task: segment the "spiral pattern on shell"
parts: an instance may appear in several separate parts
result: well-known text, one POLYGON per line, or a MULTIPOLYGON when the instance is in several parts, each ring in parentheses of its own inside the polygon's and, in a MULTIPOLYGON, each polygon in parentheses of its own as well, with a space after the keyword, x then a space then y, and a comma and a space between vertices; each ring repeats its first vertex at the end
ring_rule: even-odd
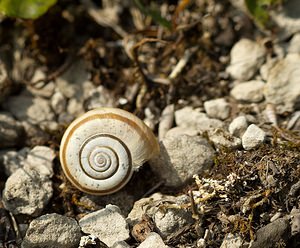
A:
POLYGON ((92 194, 103 195, 113 193, 123 187, 130 179, 133 172, 147 160, 159 152, 159 146, 153 133, 142 121, 132 114, 123 110, 112 108, 100 108, 88 112, 71 123, 67 129, 62 139, 60 153, 60 158, 63 170, 66 176, 72 184, 82 191, 92 194))

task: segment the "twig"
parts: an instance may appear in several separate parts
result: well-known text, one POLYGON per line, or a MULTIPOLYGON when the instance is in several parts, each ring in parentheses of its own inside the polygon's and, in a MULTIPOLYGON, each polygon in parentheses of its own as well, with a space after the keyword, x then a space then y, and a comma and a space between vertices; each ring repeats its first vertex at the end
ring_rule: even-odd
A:
POLYGON ((179 60, 177 64, 168 77, 168 79, 173 80, 178 77, 178 76, 182 71, 187 64, 192 55, 198 50, 198 46, 195 46, 191 48, 186 50, 184 53, 183 57, 179 60))

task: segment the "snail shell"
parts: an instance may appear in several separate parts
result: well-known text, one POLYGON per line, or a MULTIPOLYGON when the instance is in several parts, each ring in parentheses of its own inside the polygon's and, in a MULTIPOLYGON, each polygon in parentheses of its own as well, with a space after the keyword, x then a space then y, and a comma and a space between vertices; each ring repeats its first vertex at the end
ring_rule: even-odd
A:
POLYGON ((72 122, 65 132, 62 139, 60 149, 60 159, 63 170, 66 176, 72 184, 82 191, 90 194, 103 195, 114 193, 124 186, 129 180, 134 170, 137 170, 143 163, 159 153, 159 145, 152 131, 138 118, 129 112, 115 108, 99 108, 86 113, 72 122))

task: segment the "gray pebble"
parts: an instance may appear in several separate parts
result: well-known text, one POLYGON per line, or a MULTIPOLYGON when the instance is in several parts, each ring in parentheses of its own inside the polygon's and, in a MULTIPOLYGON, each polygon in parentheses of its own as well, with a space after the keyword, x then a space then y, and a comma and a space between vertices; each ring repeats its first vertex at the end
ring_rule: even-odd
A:
POLYGON ((26 138, 25 143, 27 146, 32 146, 30 147, 36 146, 42 144, 44 144, 49 141, 50 138, 48 133, 44 132, 39 126, 29 123, 31 122, 25 121, 23 121, 21 122, 24 128, 26 134, 26 138))
POLYGON ((231 122, 228 129, 230 134, 234 135, 233 136, 241 138, 244 133, 246 130, 248 126, 248 124, 247 120, 245 116, 238 116, 231 122))
POLYGON ((64 112, 66 109, 67 102, 66 99, 63 94, 59 91, 58 91, 54 93, 51 99, 50 103, 53 110, 56 114, 60 114, 64 112))
POLYGON ((175 121, 177 125, 177 126, 184 127, 196 127, 199 121, 204 118, 207 118, 206 114, 199 111, 201 110, 197 109, 194 109, 191 107, 185 107, 176 111, 175 112, 175 121))
POLYGON ((243 240, 242 237, 237 234, 233 235, 235 234, 228 233, 224 238, 224 239, 220 247, 221 248, 247 248, 249 247, 249 243, 243 240))
POLYGON ((65 97, 70 98, 81 98, 84 93, 83 89, 83 85, 87 82, 89 78, 89 74, 85 67, 84 61, 79 59, 74 61, 73 60, 72 64, 63 74, 56 78, 56 83, 57 87, 59 90, 65 97))
POLYGON ((296 109, 299 108, 300 88, 299 80, 300 76, 300 54, 293 53, 288 55, 283 59, 278 61, 272 69, 270 70, 264 90, 264 94, 267 102, 276 105, 276 111, 279 113, 288 112, 292 112, 296 109))
POLYGON ((82 101, 75 98, 71 98, 68 102, 67 107, 67 113, 72 116, 76 117, 84 113, 85 111, 83 106, 83 102, 82 101))
POLYGON ((159 248, 165 248, 169 247, 165 245, 162 239, 158 233, 152 232, 147 236, 146 240, 145 240, 137 247, 140 248, 154 248, 152 247, 159 248))
POLYGON ((4 173, 5 171, 6 176, 10 176, 13 173, 18 169, 24 166, 25 158, 26 158, 28 153, 31 150, 27 147, 25 147, 18 151, 13 150, 3 151, 0 154, 0 160, 4 168, 4 173))
POLYGON ((93 235, 89 235, 85 236, 82 236, 80 240, 80 243, 78 248, 108 248, 108 246, 104 244, 104 243, 99 240, 99 238, 93 235))
POLYGON ((125 242, 125 241, 119 241, 115 242, 113 246, 110 248, 128 248, 132 247, 125 242))
POLYGON ((210 118, 204 113, 200 112, 200 110, 198 109, 194 109, 191 107, 185 107, 175 112, 175 121, 177 125, 177 126, 190 129, 194 129, 200 132, 203 132, 216 129, 217 128, 223 128, 224 124, 221 120, 210 118))
POLYGON ((299 235, 300 233, 300 213, 299 209, 293 208, 290 215, 291 221, 290 220, 291 224, 291 235, 294 236, 299 235))
POLYGON ((116 99, 112 94, 112 93, 102 86, 100 86, 90 91, 88 96, 85 102, 86 102, 87 110, 90 110, 95 108, 104 107, 116 107, 117 100, 116 99))
POLYGON ((168 138, 175 137, 183 135, 195 136, 199 134, 199 130, 198 132, 195 128, 191 127, 190 128, 186 127, 182 127, 178 126, 179 127, 175 127, 171 129, 166 133, 165 137, 168 138))
POLYGON ((9 97, 6 102, 5 107, 6 108, 19 120, 24 120, 29 122, 33 124, 38 124, 44 121, 53 121, 55 116, 53 112, 50 107, 49 101, 39 97, 33 97, 24 93, 23 95, 9 97))
POLYGON ((255 80, 251 80, 253 81, 244 82, 236 85, 231 91, 231 95, 237 100, 245 102, 256 103, 262 101, 264 98, 263 91, 265 84, 261 81, 255 80))
POLYGON ((3 192, 3 203, 5 208, 14 214, 23 214, 35 216, 39 215, 47 204, 52 196, 53 191, 52 186, 51 180, 47 177, 42 177, 37 171, 30 169, 26 170, 22 168, 15 171, 7 180, 3 192))
POLYGON ((78 247, 81 235, 80 228, 78 224, 74 219, 54 213, 52 214, 47 214, 39 217, 32 221, 30 224, 25 237, 22 243, 22 248, 39 248, 43 247, 52 248, 76 248, 78 247))
POLYGON ((143 198, 135 202, 133 207, 127 218, 128 223, 132 226, 138 223, 142 220, 143 215, 146 214, 152 219, 161 237, 166 238, 171 235, 175 232, 180 230, 188 225, 191 225, 194 221, 192 217, 192 213, 188 210, 180 207, 181 206, 188 203, 189 201, 188 197, 184 195, 176 197, 173 196, 163 195, 159 193, 156 193, 151 196, 147 198, 143 198))
POLYGON ((288 52, 291 53, 300 53, 300 33, 296 33, 291 40, 289 44, 288 52))
POLYGON ((30 170, 32 169, 37 171, 41 176, 46 177, 52 177, 53 175, 53 160, 55 159, 56 155, 55 156, 55 151, 48 147, 44 146, 36 146, 29 152, 25 161, 24 162, 25 166, 24 167, 25 170, 30 170))
POLYGON ((2 60, 0 60, 0 103, 2 103, 5 99, 6 97, 10 92, 13 85, 12 81, 8 78, 8 75, 6 67, 2 60))
POLYGON ((224 98, 221 98, 217 99, 211 100, 204 102, 204 107, 206 112, 209 117, 223 120, 227 119, 229 117, 231 109, 230 105, 224 98))
POLYGON ((263 143, 266 137, 266 133, 260 128, 254 124, 251 124, 247 129, 243 135, 242 138, 242 145, 245 150, 249 150, 253 149, 257 147, 263 143))
POLYGON ((127 224, 125 218, 121 215, 120 210, 117 206, 113 205, 107 205, 105 209, 102 209, 89 214, 80 219, 79 224, 83 232, 88 234, 92 234, 96 236, 103 242, 108 246, 112 246, 115 242, 130 239, 129 233, 129 229, 127 224))
POLYGON ((10 114, 3 112, 1 113, 0 114, 0 148, 8 148, 16 146, 21 144, 21 140, 24 134, 24 130, 21 124, 13 118, 10 114))
POLYGON ((234 45, 230 53, 231 60, 229 65, 226 70, 230 74, 232 78, 242 81, 250 80, 255 74, 264 61, 266 52, 265 48, 261 45, 251 40, 243 38, 234 45))
POLYGON ((280 241, 287 241, 290 235, 290 225, 288 220, 284 218, 281 218, 259 229, 256 233, 256 240, 248 247, 255 248, 263 248, 261 247, 267 248, 271 248, 276 247, 276 244, 280 241))
POLYGON ((205 170, 209 168, 213 163, 214 151, 210 144, 204 139, 202 137, 196 136, 181 135, 176 137, 166 137, 160 142, 160 146, 161 150, 159 156, 155 157, 149 161, 152 168, 155 173, 163 179, 165 180, 165 185, 168 186, 177 187, 181 186, 189 180, 195 174, 201 174, 205 170))
POLYGON ((161 139, 165 137, 167 132, 172 128, 174 120, 174 104, 170 104, 165 107, 161 114, 159 123, 158 132, 159 139, 161 139))
POLYGON ((215 129, 217 130, 209 131, 208 134, 209 140, 213 142, 216 148, 220 148, 225 147, 229 149, 236 149, 241 147, 241 139, 233 136, 227 131, 223 129, 215 129))

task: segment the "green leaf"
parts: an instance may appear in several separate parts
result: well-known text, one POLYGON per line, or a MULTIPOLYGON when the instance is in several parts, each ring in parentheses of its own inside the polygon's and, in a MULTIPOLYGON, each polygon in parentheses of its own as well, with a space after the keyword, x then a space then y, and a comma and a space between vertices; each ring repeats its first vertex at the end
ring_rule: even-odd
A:
POLYGON ((269 8, 270 8, 275 5, 280 4, 284 1, 282 0, 245 0, 245 4, 248 10, 258 24, 264 27, 267 27, 271 25, 269 13, 269 8))
POLYGON ((143 14, 153 17, 151 18, 157 23, 166 28, 171 29, 171 23, 166 19, 162 17, 159 11, 156 7, 145 7, 140 0, 134 0, 134 1, 136 5, 140 10, 143 14))
POLYGON ((39 17, 45 13, 49 8, 57 2, 57 0, 0 0, 0 11, 4 13, 6 15, 12 17, 16 17, 28 19, 35 19, 39 17))

